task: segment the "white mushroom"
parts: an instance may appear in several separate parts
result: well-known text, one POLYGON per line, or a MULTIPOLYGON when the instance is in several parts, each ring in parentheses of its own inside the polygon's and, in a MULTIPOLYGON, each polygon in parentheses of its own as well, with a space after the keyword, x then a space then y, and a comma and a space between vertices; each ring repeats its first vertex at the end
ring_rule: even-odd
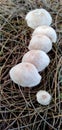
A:
POLYGON ((33 87, 39 84, 41 80, 41 77, 38 72, 35 66, 29 63, 20 63, 16 65, 12 68, 11 67, 10 73, 9 73, 12 80, 13 81, 17 84, 22 86, 23 87, 33 87))
POLYGON ((48 105, 50 102, 52 97, 51 96, 47 91, 41 90, 37 92, 36 96, 38 103, 40 103, 42 105, 48 105))
POLYGON ((32 38, 28 47, 29 50, 41 50, 46 52, 46 53, 50 51, 52 48, 52 42, 49 37, 48 37, 45 35, 38 36, 40 35, 36 36, 38 35, 34 35, 32 38))
POLYGON ((49 65, 50 61, 50 60, 47 54, 44 52, 40 50, 30 50, 32 51, 28 51, 24 56, 23 55, 22 62, 28 62, 33 64, 33 66, 34 64, 37 69, 39 73, 41 71, 43 70, 49 65))
POLYGON ((27 13, 25 20, 26 18, 27 24, 28 26, 34 29, 39 26, 44 25, 50 25, 52 22, 52 18, 49 12, 46 10, 42 8, 40 9, 36 9, 29 12, 28 11, 28 15, 27 13))
POLYGON ((50 38, 52 42, 56 42, 57 38, 57 36, 56 32, 52 27, 44 25, 45 26, 40 26, 35 29, 32 35, 33 36, 37 35, 35 36, 41 35, 39 36, 44 35, 45 35, 49 37, 50 38))

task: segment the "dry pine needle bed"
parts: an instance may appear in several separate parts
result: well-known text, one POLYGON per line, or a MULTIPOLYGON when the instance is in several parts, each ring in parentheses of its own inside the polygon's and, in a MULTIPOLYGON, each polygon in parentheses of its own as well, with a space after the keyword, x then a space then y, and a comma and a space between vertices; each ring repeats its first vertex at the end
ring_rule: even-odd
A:
POLYGON ((62 38, 61 40, 62 32, 62 4, 61 0, 12 0, 0 0, 0 71, 1 77, 0 96, 0 130, 47 130, 45 129, 52 130, 62 130, 62 103, 62 38), (56 31, 57 33, 58 38, 56 43, 54 44, 52 49, 48 54, 51 60, 50 64, 49 65, 40 75, 42 75, 42 82, 37 86, 31 89, 27 88, 18 87, 18 85, 14 84, 11 80, 9 76, 9 70, 16 64, 21 62, 23 56, 28 50, 29 41, 30 41, 33 30, 27 26, 25 19, 27 12, 36 8, 41 8, 41 7, 49 11, 53 19, 52 26, 56 31), (37 103, 36 98, 36 94, 39 89, 48 91, 52 96, 52 98, 51 103, 47 106, 46 107, 41 105, 37 103))

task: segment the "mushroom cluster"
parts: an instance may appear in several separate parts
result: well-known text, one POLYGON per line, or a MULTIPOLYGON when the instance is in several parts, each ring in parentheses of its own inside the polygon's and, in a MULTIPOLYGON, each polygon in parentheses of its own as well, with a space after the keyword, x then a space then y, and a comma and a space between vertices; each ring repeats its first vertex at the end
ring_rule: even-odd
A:
MULTIPOLYGON (((13 81, 17 84, 23 87, 28 87, 30 88, 35 86, 39 84, 40 83, 42 78, 40 74, 38 73, 44 70, 49 64, 50 63, 50 59, 48 55, 47 54, 52 48, 52 42, 54 42, 55 43, 57 39, 57 35, 55 31, 50 25, 52 22, 52 18, 49 12, 42 8, 43 9, 36 9, 32 11, 28 12, 28 14, 27 14, 25 19, 27 23, 28 26, 34 29, 35 29, 32 35, 32 38, 31 39, 28 47, 29 51, 26 53, 25 54, 22 59, 22 62, 18 64, 11 68, 10 72, 9 73, 12 80, 13 81)), ((51 95, 47 92, 43 90, 39 90, 41 91, 37 92, 36 97, 38 102, 43 105, 47 105, 49 104, 51 99, 51 95)))

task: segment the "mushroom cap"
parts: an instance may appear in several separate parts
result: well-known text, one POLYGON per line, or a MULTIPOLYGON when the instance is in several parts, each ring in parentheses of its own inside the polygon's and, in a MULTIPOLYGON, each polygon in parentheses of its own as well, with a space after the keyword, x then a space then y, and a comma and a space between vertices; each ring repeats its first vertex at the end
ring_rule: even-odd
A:
POLYGON ((49 26, 43 25, 44 26, 40 26, 35 29, 32 35, 32 36, 37 35, 37 36, 40 35, 41 37, 42 34, 48 36, 51 40, 52 42, 56 42, 57 38, 57 36, 56 32, 53 28, 49 26))
POLYGON ((12 68, 11 69, 9 73, 12 80, 13 81, 17 84, 22 86, 23 87, 33 87, 39 84, 41 79, 41 77, 38 72, 35 66, 30 63, 20 63, 16 65, 12 68))
POLYGON ((41 50, 47 53, 52 49, 52 42, 49 37, 48 37, 45 35, 38 36, 40 35, 36 36, 38 35, 34 35, 32 38, 28 47, 29 50, 41 50))
POLYGON ((38 103, 40 103, 42 105, 48 105, 50 102, 52 97, 51 96, 47 91, 41 90, 37 92, 36 96, 38 103))
POLYGON ((49 65, 50 61, 50 60, 47 54, 44 52, 40 50, 30 50, 32 51, 28 51, 27 54, 26 52, 22 59, 22 62, 27 62, 31 63, 37 68, 38 72, 42 71, 43 70, 49 65))
POLYGON ((29 12, 27 14, 25 19, 26 19, 28 26, 34 29, 39 26, 46 25, 50 25, 52 22, 52 18, 49 12, 46 10, 42 8, 40 9, 36 9, 29 12))

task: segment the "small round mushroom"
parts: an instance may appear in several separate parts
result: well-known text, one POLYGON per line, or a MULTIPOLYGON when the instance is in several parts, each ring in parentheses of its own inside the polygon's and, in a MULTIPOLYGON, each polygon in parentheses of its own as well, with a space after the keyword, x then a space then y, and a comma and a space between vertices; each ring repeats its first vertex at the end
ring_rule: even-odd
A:
POLYGON ((41 80, 41 77, 38 72, 36 68, 33 64, 29 63, 20 63, 16 65, 12 68, 11 69, 9 73, 12 80, 14 82, 19 85, 23 87, 33 87, 39 84, 41 80))
POLYGON ((50 102, 52 97, 51 96, 47 91, 41 90, 39 91, 38 91, 36 95, 37 101, 39 103, 42 105, 48 105, 50 102))
POLYGON ((29 50, 41 50, 47 53, 52 49, 52 42, 49 37, 48 37, 45 35, 38 36, 40 35, 37 36, 36 34, 35 36, 33 36, 28 47, 29 50))
POLYGON ((32 36, 36 36, 35 35, 37 36, 40 35, 38 36, 45 35, 50 38, 51 41, 55 43, 57 39, 57 35, 56 32, 52 27, 44 25, 45 26, 40 26, 35 29, 32 35, 32 36))
POLYGON ((50 60, 47 54, 44 52, 40 50, 30 50, 32 51, 28 51, 27 54, 26 52, 22 59, 22 62, 27 62, 31 63, 37 68, 38 72, 42 71, 49 65, 50 61, 50 60))
POLYGON ((42 8, 40 9, 36 9, 29 12, 28 11, 28 15, 27 13, 25 20, 26 18, 27 24, 28 26, 34 29, 39 26, 46 25, 50 25, 52 22, 52 18, 49 12, 46 10, 42 8))

